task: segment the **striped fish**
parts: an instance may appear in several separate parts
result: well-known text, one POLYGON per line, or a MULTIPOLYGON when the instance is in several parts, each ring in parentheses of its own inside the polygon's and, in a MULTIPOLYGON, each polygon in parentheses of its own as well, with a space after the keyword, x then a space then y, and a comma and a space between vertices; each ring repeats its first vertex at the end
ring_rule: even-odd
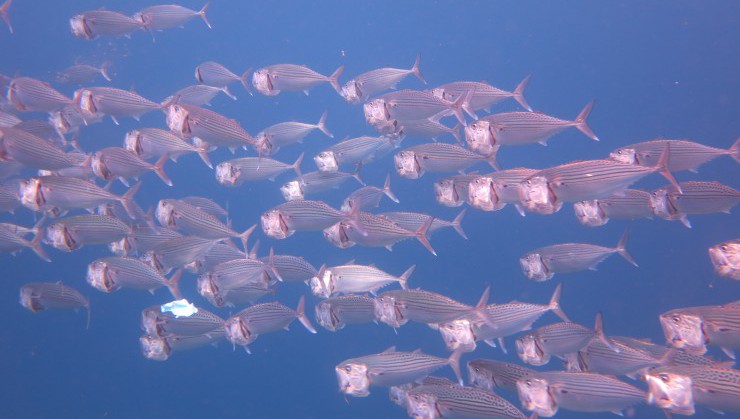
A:
POLYGON ((225 88, 230 84, 238 80, 243 85, 247 92, 251 94, 247 79, 251 69, 249 69, 240 76, 235 74, 219 63, 211 61, 207 61, 196 66, 195 73, 195 77, 198 82, 209 86, 225 88))
POLYGON ((209 4, 207 3, 200 11, 192 10, 176 4, 149 6, 136 13, 133 18, 140 21, 146 25, 146 29, 150 31, 161 31, 165 29, 169 29, 181 27, 195 17, 200 17, 210 30, 211 26, 206 16, 209 4))
POLYGON ((109 247, 112 252, 118 256, 125 256, 134 253, 142 254, 152 250, 163 243, 173 238, 181 237, 181 234, 170 229, 160 227, 152 226, 146 224, 140 225, 136 224, 131 227, 131 233, 116 243, 112 243, 109 247))
POLYGON ((366 120, 370 125, 375 125, 379 122, 385 122, 393 119, 398 120, 402 126, 404 120, 417 120, 429 118, 435 120, 445 116, 454 115, 463 126, 467 124, 463 113, 463 109, 475 119, 475 114, 468 104, 472 91, 454 101, 449 101, 439 98, 428 92, 412 90, 401 90, 384 94, 375 99, 368 102, 364 105, 366 120), (385 116, 385 121, 375 119, 375 108, 380 108, 384 110, 385 116))
POLYGON ((409 391, 407 396, 408 400, 407 412, 411 418, 427 418, 431 419, 442 418, 510 418, 524 419, 527 417, 517 408, 505 399, 489 391, 468 387, 444 385, 434 385, 428 386, 424 385, 409 391))
POLYGON ((246 259, 247 255, 232 244, 218 243, 200 258, 184 266, 185 269, 193 273, 203 273, 211 270, 218 264, 237 259, 246 259))
POLYGON ((355 244, 372 247, 384 247, 390 251, 397 242, 411 238, 415 238, 432 254, 436 256, 436 252, 429 241, 427 235, 434 218, 428 218, 426 222, 415 231, 407 230, 385 217, 364 212, 359 212, 357 225, 346 222, 340 223, 341 233, 338 237, 332 230, 324 231, 325 238, 337 247, 346 248, 355 244))
POLYGON ((15 209, 19 207, 21 203, 17 194, 17 187, 14 191, 12 188, 0 185, 0 212, 6 212, 13 213, 15 209))
MULTIPOLYGON (((273 264, 275 269, 281 277, 283 282, 304 282, 309 280, 318 273, 317 269, 303 257, 288 255, 273 255, 273 264)), ((265 263, 269 262, 269 256, 258 259, 265 263)))
POLYGON ((722 155, 728 155, 740 163, 740 138, 728 149, 726 150, 708 146, 687 140, 651 140, 622 147, 610 153, 610 158, 620 162, 643 166, 655 166, 658 162, 661 152, 668 146, 670 150, 668 169, 672 171, 690 170, 695 171, 702 165, 722 155))
POLYGON ((666 366, 647 371, 645 377, 649 390, 647 402, 667 411, 682 415, 694 415, 696 404, 702 404, 717 412, 740 412, 740 371, 730 369, 714 368, 703 366, 666 366))
POLYGON ((143 114, 157 109, 161 109, 163 106, 147 99, 131 91, 108 87, 86 87, 75 92, 73 99, 76 107, 82 112, 86 119, 88 116, 93 117, 98 114, 109 115, 118 126, 118 117, 129 116, 137 120, 143 114))
POLYGON ((349 324, 362 324, 376 321, 374 299, 365 295, 351 295, 335 296, 319 302, 315 307, 315 319, 321 326, 330 331, 337 331, 342 329, 349 324))
POLYGON ((460 352, 455 352, 447 359, 425 354, 419 351, 411 352, 400 352, 391 347, 384 352, 346 360, 338 364, 335 368, 340 392, 357 397, 365 397, 370 394, 369 386, 380 386, 387 387, 409 383, 423 378, 445 366, 450 366, 453 370, 458 381, 462 386, 462 380, 459 367, 460 352))
POLYGON ((429 139, 436 141, 441 136, 445 134, 453 135, 459 145, 463 142, 460 136, 460 129, 462 128, 462 124, 458 124, 451 128, 437 121, 429 119, 421 119, 419 120, 414 120, 394 121, 393 124, 397 125, 396 132, 405 135, 416 138, 429 139))
POLYGON ((229 91, 227 87, 216 87, 203 84, 195 84, 181 89, 175 92, 170 96, 164 99, 162 103, 178 103, 196 106, 203 106, 210 105, 211 100, 216 97, 219 93, 223 93, 234 101, 238 99, 229 91))
POLYGON ((566 355, 566 367, 568 371, 597 373, 609 375, 625 375, 632 378, 639 372, 645 369, 658 366, 670 361, 672 353, 664 350, 661 356, 656 356, 655 351, 649 351, 640 346, 634 345, 632 338, 610 337, 612 343, 617 352, 599 340, 592 340, 588 345, 577 352, 566 355))
POLYGON ((390 174, 387 174, 383 188, 381 188, 374 186, 365 186, 358 189, 353 192, 344 200, 340 209, 344 211, 350 212, 354 209, 361 211, 377 208, 383 196, 387 196, 391 200, 396 203, 400 202, 393 193, 390 188, 390 174))
POLYGON ((146 29, 146 24, 141 21, 117 12, 100 9, 97 10, 87 11, 72 17, 69 21, 70 27, 73 35, 79 38, 87 40, 93 40, 101 36, 128 36, 135 31, 146 29))
POLYGON ((283 196, 286 201, 303 199, 309 195, 313 195, 333 189, 337 188, 349 179, 353 178, 362 185, 365 185, 359 175, 360 164, 354 173, 336 172, 327 172, 315 171, 299 175, 299 177, 282 185, 280 189, 283 196))
POLYGON ((284 122, 276 124, 264 129, 256 135, 255 149, 261 155, 269 155, 274 154, 283 147, 293 144, 297 142, 302 142, 309 134, 315 130, 321 130, 328 138, 333 138, 333 134, 326 128, 326 120, 329 112, 324 112, 317 123, 313 124, 298 122, 284 122))
POLYGON ((322 201, 300 200, 292 200, 279 205, 261 215, 261 224, 263 232, 268 236, 279 239, 287 238, 297 231, 319 231, 345 220, 350 222, 357 223, 357 215, 336 210, 322 201))
POLYGON ((111 81, 108 71, 109 63, 105 62, 100 67, 84 64, 76 64, 56 73, 56 81, 65 84, 82 84, 91 82, 99 76, 102 76, 106 81, 111 81))
POLYGON ((390 141, 389 137, 382 136, 376 137, 363 136, 343 140, 335 144, 319 153, 313 158, 319 171, 324 172, 333 172, 338 171, 340 166, 354 164, 363 161, 373 154, 382 146, 390 141))
POLYGON ((310 279, 309 285, 313 294, 318 297, 327 298, 340 294, 364 293, 369 292, 374 295, 376 291, 396 281, 404 289, 408 289, 407 282, 417 265, 411 265, 399 278, 383 271, 372 265, 345 264, 331 267, 323 264, 316 275, 310 279))
POLYGON ((242 127, 239 122, 207 109, 185 104, 172 104, 166 108, 167 124, 172 132, 186 139, 197 137, 211 145, 219 147, 226 147, 233 151, 237 148, 255 144, 255 140, 242 127))
POLYGON ((394 328, 400 327, 410 321, 429 324, 442 324, 467 315, 475 315, 484 322, 488 321, 483 310, 487 302, 490 289, 486 287, 477 305, 473 307, 462 303, 440 294, 419 289, 408 289, 387 291, 376 296, 376 318, 394 328))
MULTIPOLYGON (((217 307, 232 306, 239 304, 252 304, 266 295, 276 293, 276 282, 266 275, 261 275, 258 273, 251 275, 242 275, 237 277, 235 273, 230 275, 222 272, 225 268, 221 267, 219 273, 212 273, 208 272, 198 277, 197 284, 198 293, 206 299, 213 305, 217 307)), ((231 260, 223 263, 232 262, 236 262, 240 260, 231 260)))
POLYGON ((631 189, 627 189, 619 193, 602 199, 575 202, 573 206, 576 217, 581 224, 592 227, 605 225, 611 218, 622 219, 650 218, 654 215, 651 204, 650 193, 641 190, 631 189))
POLYGON ((144 357, 150 360, 161 361, 166 361, 171 355, 173 351, 182 351, 216 344, 226 336, 224 330, 215 329, 207 333, 193 336, 171 334, 163 337, 147 335, 144 335, 139 338, 140 348, 144 357))
POLYGON ((190 336, 204 334, 219 329, 223 329, 224 320, 217 315, 198 307, 196 312, 189 316, 182 316, 178 317, 170 312, 162 312, 160 304, 144 309, 141 313, 141 320, 140 324, 143 331, 149 335, 162 337, 173 334, 175 335, 190 336))
POLYGON ((341 88, 340 95, 348 102, 352 104, 357 104, 367 100, 368 97, 385 90, 394 89, 397 84, 410 74, 415 75, 424 85, 426 83, 419 69, 420 59, 418 55, 411 69, 385 68, 374 69, 361 74, 344 84, 341 88))
POLYGON ((78 161, 60 148, 50 142, 24 130, 13 127, 0 127, 0 152, 5 160, 12 160, 32 168, 48 170, 57 170, 79 165, 78 161))
POLYGON ((169 132, 164 130, 153 128, 142 128, 129 131, 124 140, 124 147, 133 152, 143 159, 158 158, 166 154, 175 162, 182 155, 188 153, 197 153, 203 162, 210 168, 213 168, 207 153, 207 148, 198 148, 169 132))
POLYGON ((461 226, 462 220, 468 210, 464 209, 451 221, 444 220, 427 214, 408 212, 385 212, 378 215, 386 218, 407 230, 414 231, 418 231, 431 217, 433 220, 427 232, 428 238, 437 231, 443 228, 452 228, 463 238, 467 240, 467 236, 461 226))
POLYGON ((29 111, 48 112, 60 111, 66 107, 73 104, 72 100, 53 88, 47 83, 39 80, 27 77, 18 77, 13 79, 8 86, 8 100, 18 111, 25 112, 29 111))
POLYGON ((515 168, 513 169, 501 170, 480 176, 471 180, 468 186, 468 200, 471 206, 486 211, 493 211, 498 210, 506 206, 506 204, 513 204, 521 216, 525 216, 525 212, 520 203, 519 194, 519 185, 522 181, 538 171, 537 169, 521 168, 515 168))
POLYGON ((277 64, 255 70, 252 76, 252 84, 257 91, 262 94, 268 96, 273 96, 277 95, 282 91, 302 91, 307 94, 309 89, 321 83, 329 83, 341 95, 341 89, 338 80, 344 69, 343 65, 338 68, 329 76, 322 75, 305 66, 290 64, 277 64))
POLYGON ((174 298, 182 299, 179 289, 179 281, 183 272, 179 269, 169 280, 153 268, 139 259, 124 257, 108 257, 95 260, 88 265, 86 279, 89 284, 100 291, 108 293, 120 290, 122 288, 142 289, 151 292, 161 287, 167 287, 174 298))
POLYGON ((475 359, 467 362, 468 372, 468 381, 473 386, 484 390, 493 391, 494 388, 501 388, 514 391, 517 389, 516 383, 519 379, 531 376, 537 372, 521 365, 487 359, 475 359))
POLYGON ((211 199, 206 197, 198 196, 188 196, 179 199, 179 200, 204 211, 208 213, 217 217, 228 217, 228 211, 220 205, 215 202, 211 199))
POLYGON ((445 377, 429 376, 416 382, 408 383, 396 386, 391 386, 389 389, 389 397, 391 401, 405 409, 408 407, 408 392, 413 389, 422 386, 434 386, 438 385, 451 386, 459 385, 445 377))
POLYGON ((174 268, 179 268, 203 257, 222 239, 210 239, 193 236, 183 236, 170 239, 158 245, 153 249, 142 254, 141 259, 159 272, 168 273, 174 268))
POLYGON ((246 182, 263 180, 268 179, 272 181, 278 176, 290 170, 294 170, 300 179, 302 175, 300 168, 304 155, 302 152, 293 164, 287 164, 279 161, 264 157, 246 157, 229 160, 218 164, 215 173, 217 181, 222 185, 230 187, 234 187, 239 186, 246 182))
POLYGON ((740 305, 727 304, 722 306, 707 306, 682 308, 669 311, 660 315, 659 318, 667 343, 673 347, 686 349, 691 354, 702 355, 707 352, 706 344, 718 345, 730 358, 735 359, 734 351, 740 348, 740 305))
POLYGON ((96 151, 91 157, 90 164, 95 175, 105 180, 112 180, 119 179, 124 185, 128 186, 127 178, 131 178, 138 179, 144 172, 153 171, 168 187, 173 185, 171 180, 164 171, 164 166, 169 158, 168 154, 164 153, 154 165, 150 163, 140 157, 135 153, 127 149, 118 147, 109 147, 96 151))
POLYGON ((588 125, 586 121, 593 107, 593 100, 584 107, 575 120, 564 120, 540 113, 534 112, 514 112, 495 114, 485 118, 490 125, 493 141, 499 145, 522 145, 534 143, 540 143, 545 144, 549 138, 571 127, 575 127, 589 138, 595 141, 600 141, 588 125))
POLYGON ((10 113, 0 111, 0 127, 12 127, 22 122, 22 120, 16 116, 10 113))
POLYGON ((551 279, 556 273, 571 273, 589 269, 594 270, 598 264, 613 254, 617 253, 634 266, 638 266, 626 250, 627 241, 629 237, 629 231, 625 231, 616 247, 612 248, 583 243, 570 243, 558 244, 536 249, 523 255, 520 259, 520 267, 527 278, 537 281, 545 281, 551 279))
POLYGON ((0 225, 0 252, 11 253, 26 248, 30 248, 43 260, 47 262, 51 261, 45 253, 41 245, 42 235, 37 233, 35 238, 30 241, 24 238, 23 235, 15 232, 15 228, 11 229, 8 225, 0 225))
POLYGON ((61 147, 66 146, 66 142, 56 135, 54 127, 50 124, 48 120, 31 119, 20 122, 13 127, 14 128, 24 131, 42 139, 48 141, 61 147))
POLYGON ((509 98, 513 98, 527 111, 532 112, 532 109, 527 102, 523 95, 525 89, 531 77, 529 74, 519 84, 513 92, 504 91, 484 82, 477 82, 463 81, 453 82, 442 85, 430 90, 431 93, 438 97, 449 101, 453 101, 459 97, 463 96, 469 91, 473 92, 469 101, 469 107, 474 110, 479 110, 483 109, 489 112, 491 106, 509 98))
POLYGON ((67 217, 57 220, 45 227, 45 242, 62 251, 70 252, 78 249, 85 245, 106 244, 117 241, 132 233, 132 228, 116 217, 90 214, 67 217))
POLYGON ((717 275, 727 277, 736 280, 740 280, 740 239, 735 239, 712 246, 708 249, 709 255, 715 271, 717 275))
POLYGON ((89 300, 78 291, 61 283, 61 281, 56 283, 46 282, 25 283, 20 289, 20 304, 24 307, 33 312, 43 311, 49 309, 71 309, 76 310, 83 307, 87 312, 87 326, 89 329, 90 317, 90 305, 89 300))
POLYGON ((740 191, 715 181, 709 182, 701 182, 691 181, 680 183, 678 188, 669 185, 654 191, 650 195, 650 204, 655 215, 667 220, 679 220, 688 228, 692 228, 687 216, 693 214, 707 214, 719 212, 729 213, 732 208, 740 201, 740 191))
POLYGON ((435 199, 440 204, 449 207, 459 207, 466 203, 469 196, 469 191, 468 187, 471 182, 479 177, 478 172, 467 174, 463 174, 449 177, 438 180, 434 184, 435 199))
POLYGON ((410 179, 417 179, 423 176, 427 172, 457 172, 465 170, 479 162, 486 161, 495 168, 495 163, 489 156, 485 156, 474 153, 456 145, 444 143, 427 143, 401 150, 394 156, 394 160, 397 173, 402 177, 410 179))

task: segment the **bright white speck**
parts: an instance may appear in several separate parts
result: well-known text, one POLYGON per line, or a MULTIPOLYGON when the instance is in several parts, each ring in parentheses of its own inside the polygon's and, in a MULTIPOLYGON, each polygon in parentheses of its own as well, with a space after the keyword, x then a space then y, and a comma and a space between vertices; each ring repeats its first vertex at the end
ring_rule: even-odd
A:
POLYGON ((168 312, 174 314, 176 318, 183 317, 189 317, 194 314, 198 312, 198 309, 191 303, 186 299, 182 299, 166 303, 161 306, 161 313, 168 312))

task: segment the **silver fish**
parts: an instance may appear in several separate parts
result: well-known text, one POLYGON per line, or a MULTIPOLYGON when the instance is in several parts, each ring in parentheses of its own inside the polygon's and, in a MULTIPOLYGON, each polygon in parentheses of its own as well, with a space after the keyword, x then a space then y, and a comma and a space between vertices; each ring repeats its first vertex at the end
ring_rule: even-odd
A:
POLYGON ((59 136, 62 137, 69 135, 73 136, 79 134, 80 127, 100 122, 104 119, 104 115, 99 113, 95 115, 83 115, 72 103, 59 111, 51 112, 49 117, 49 121, 59 136))
POLYGON ((79 163, 60 148, 52 143, 26 131, 12 127, 0 127, 0 159, 16 161, 28 167, 49 170, 57 170, 78 165, 79 163))
POLYGON ((384 196, 396 203, 400 202, 393 193, 390 188, 390 174, 387 174, 383 188, 381 188, 374 186, 365 186, 353 192, 344 200, 340 209, 343 211, 351 212, 355 208, 361 211, 377 208, 383 196, 384 196))
POLYGON ((16 232, 14 228, 12 229, 5 225, 0 225, 0 252, 14 252, 26 248, 30 248, 43 260, 47 262, 51 261, 45 253, 41 245, 42 235, 37 233, 34 239, 30 241, 23 237, 23 235, 16 232))
POLYGON ((429 119, 421 119, 419 120, 408 120, 398 121, 396 120, 392 123, 397 126, 395 132, 417 138, 430 139, 436 141, 438 137, 444 134, 450 134, 457 140, 458 144, 462 144, 462 139, 460 136, 460 129, 464 126, 459 123, 455 126, 451 128, 435 120, 429 119))
POLYGON ((192 10, 176 4, 160 5, 147 7, 136 13, 133 18, 145 24, 147 30, 156 31, 181 27, 186 23, 196 17, 200 17, 210 30, 211 26, 206 16, 206 13, 210 3, 206 3, 204 7, 199 11, 192 10))
POLYGON ((291 236, 297 231, 320 231, 337 223, 344 220, 357 224, 357 214, 343 212, 332 208, 322 201, 300 200, 293 200, 281 204, 262 214, 261 219, 262 231, 268 236, 278 239, 284 239, 291 236))
POLYGON ((740 305, 736 303, 719 306, 709 306, 682 308, 669 311, 660 315, 659 319, 668 344, 677 348, 682 348, 695 355, 702 355, 707 352, 706 344, 718 345, 730 358, 735 359, 734 351, 740 347, 740 305))
POLYGON ((446 359, 433 356, 418 352, 397 352, 394 346, 384 352, 346 360, 338 364, 335 368, 340 392, 357 397, 367 397, 370 393, 369 386, 382 386, 387 387, 409 383, 421 379, 439 369, 449 365, 453 370, 461 386, 462 380, 459 368, 460 353, 456 352, 446 359))
POLYGON ((729 213, 732 208, 740 201, 740 191, 715 181, 709 182, 691 182, 681 182, 677 187, 670 185, 654 191, 650 194, 650 204, 655 215, 667 220, 679 220, 688 228, 692 228, 687 216, 694 214, 707 214, 719 212, 729 213))
POLYGON ((165 154, 171 159, 175 161, 182 155, 188 153, 197 153, 203 162, 211 169, 212 165, 208 157, 206 148, 198 148, 178 137, 170 132, 164 130, 153 128, 140 128, 129 131, 124 138, 124 147, 133 152, 143 159, 158 158, 165 154))
POLYGON ((694 415, 696 404, 703 404, 715 411, 722 412, 740 412, 740 372, 736 370, 705 367, 707 366, 666 366, 647 371, 645 378, 649 389, 647 402, 672 413, 683 415, 694 415))
POLYGON ((141 320, 140 325, 143 331, 152 336, 164 337, 170 335, 193 336, 208 333, 219 329, 223 330, 224 319, 200 307, 197 307, 197 312, 189 316, 176 316, 170 312, 162 312, 162 308, 159 304, 145 309, 141 313, 141 320))
POLYGON ((483 311, 487 302, 490 290, 486 287, 477 305, 473 307, 462 303, 440 294, 419 289, 410 289, 387 291, 376 296, 376 318, 394 328, 400 327, 410 321, 429 324, 442 324, 470 314, 480 318, 484 321, 488 320, 483 311))
POLYGON ((404 120, 410 120, 431 119, 436 120, 449 115, 454 115, 463 126, 467 124, 463 114, 463 110, 474 116, 474 112, 468 107, 468 101, 473 92, 469 92, 452 102, 439 98, 428 92, 412 90, 401 90, 385 94, 364 104, 363 106, 366 122, 372 126, 381 126, 388 123, 392 120, 399 120, 402 126, 404 120))
POLYGON ((672 171, 678 171, 685 170, 696 171, 698 167, 722 155, 728 155, 740 163, 740 139, 736 140, 734 144, 727 150, 712 147, 687 140, 658 140, 647 141, 622 147, 610 153, 610 158, 620 162, 643 166, 653 166, 657 164, 661 153, 668 144, 670 148, 670 153, 668 169, 672 171))
POLYGON ((87 326, 89 329, 90 317, 90 301, 78 291, 65 285, 60 281, 55 283, 47 282, 43 282, 27 283, 20 288, 20 304, 25 308, 33 312, 38 312, 50 309, 71 309, 75 310, 83 308, 87 311, 87 326))
POLYGON ((176 299, 182 298, 179 289, 179 283, 182 273, 180 269, 168 280, 155 269, 138 259, 123 257, 108 257, 95 260, 88 265, 86 279, 89 284, 100 291, 108 293, 120 290, 122 288, 127 288, 147 290, 151 293, 161 287, 167 287, 172 295, 176 299))
POLYGON ((117 12, 99 9, 100 10, 87 11, 72 17, 69 21, 72 34, 79 38, 87 40, 93 40, 101 36, 128 36, 135 31, 146 29, 146 23, 136 19, 117 12))
POLYGON ((446 377, 428 376, 416 382, 408 383, 389 387, 389 397, 391 401, 405 409, 408 407, 408 392, 411 390, 421 386, 436 386, 440 385, 445 386, 460 386, 446 377))
POLYGON ((300 168, 304 155, 302 152, 293 164, 287 164, 279 161, 264 157, 246 157, 229 160, 218 164, 215 170, 216 178, 219 184, 230 187, 234 187, 239 186, 246 182, 257 181, 267 179, 272 181, 281 174, 291 170, 295 171, 300 179, 302 175, 300 168))
MULTIPOLYGON (((316 275, 318 272, 315 267, 302 257, 289 255, 272 255, 272 262, 275 269, 284 282, 304 282, 309 280, 316 275)), ((269 262, 269 257, 264 257, 259 259, 265 263, 269 262)))
POLYGON ((117 118, 124 116, 134 117, 137 121, 142 114, 158 109, 162 109, 163 105, 151 101, 131 91, 108 87, 86 87, 75 91, 73 100, 75 105, 82 113, 84 118, 93 118, 99 114, 109 115, 117 125, 119 124, 117 118))
POLYGON ((187 104, 195 106, 203 106, 210 105, 211 100, 216 97, 219 93, 223 93, 234 101, 238 99, 229 91, 227 87, 217 87, 204 84, 195 84, 181 89, 175 92, 170 96, 164 99, 163 103, 176 103, 187 104))
POLYGON ((101 76, 108 81, 112 81, 108 72, 109 63, 105 62, 100 67, 84 64, 76 64, 58 72, 56 76, 56 81, 65 84, 82 84, 91 82, 99 76, 101 76))
POLYGON ((469 192, 468 187, 471 182, 479 177, 479 173, 475 172, 474 173, 457 175, 437 180, 434 184, 435 200, 440 204, 449 207, 459 207, 466 203, 469 196, 469 192))
POLYGON ((519 379, 528 377, 536 373, 536 371, 520 365, 487 359, 475 359, 467 362, 469 382, 472 386, 486 390, 492 391, 496 388, 501 388, 516 391, 517 388, 516 383, 519 379))
POLYGON ((528 278, 537 281, 545 281, 550 279, 557 273, 570 273, 588 269, 595 270, 597 265, 616 252, 634 266, 638 266, 626 250, 626 246, 629 235, 627 230, 622 236, 616 247, 612 248, 583 243, 567 243, 553 245, 537 249, 527 253, 520 258, 520 265, 523 272, 528 278))
POLYGON ((325 134, 328 138, 333 138, 333 134, 326 128, 326 120, 329 112, 324 112, 317 123, 313 124, 298 122, 284 122, 276 124, 266 128, 257 134, 254 147, 260 155, 271 155, 276 153, 283 147, 296 143, 301 143, 309 134, 315 130, 319 130, 325 134))
POLYGON ((334 172, 338 171, 340 166, 355 164, 366 160, 381 147, 388 143, 393 138, 384 136, 376 137, 363 136, 354 138, 347 139, 335 144, 319 153, 313 158, 319 171, 324 172, 334 172))
POLYGON ((387 273, 372 265, 345 264, 331 267, 323 264, 317 274, 309 280, 309 285, 313 294, 318 297, 327 298, 340 294, 367 293, 375 294, 380 289, 396 281, 403 289, 408 289, 407 283, 408 279, 413 272, 416 266, 412 265, 401 275, 397 277, 387 273))
POLYGON ((207 333, 191 336, 170 334, 163 337, 147 335, 141 336, 139 340, 141 350, 144 357, 150 360, 161 361, 166 361, 171 355, 173 351, 180 351, 192 349, 215 344, 224 339, 226 333, 221 329, 215 329, 207 333))
POLYGON ((305 66, 290 64, 277 64, 255 70, 252 76, 252 84, 257 91, 262 94, 268 96, 276 96, 282 91, 302 91, 307 94, 309 89, 321 83, 329 83, 341 96, 341 89, 338 80, 344 69, 342 65, 329 76, 325 76, 318 73, 305 66))
POLYGON ((273 276, 281 280, 272 263, 266 263, 259 260, 242 258, 223 262, 213 267, 207 272, 198 278, 198 292, 215 306, 233 305, 237 303, 252 303, 263 296, 274 292, 274 286, 277 281, 272 279, 273 276))
POLYGON ((467 240, 467 236, 461 225, 461 223, 468 209, 463 209, 453 220, 449 221, 438 218, 427 214, 408 212, 385 212, 378 215, 388 219, 403 228, 410 231, 418 231, 430 218, 434 218, 427 232, 428 238, 437 231, 443 228, 452 228, 463 238, 467 240))
POLYGON ((173 238, 182 236, 181 234, 170 229, 153 226, 136 224, 131 227, 131 233, 125 237, 118 241, 109 245, 109 249, 118 256, 126 256, 135 253, 142 254, 153 249, 159 245, 173 238))
POLYGON ((299 174, 299 178, 290 181, 281 186, 280 190, 283 196, 286 201, 295 200, 301 200, 309 195, 313 195, 333 189, 338 187, 349 179, 353 178, 362 185, 365 185, 359 175, 359 171, 362 167, 359 164, 354 173, 336 172, 326 172, 316 171, 303 174, 299 174))
POLYGON ((532 109, 527 102, 523 95, 524 91, 531 77, 529 74, 519 84, 514 91, 510 92, 499 89, 485 82, 479 82, 461 81, 449 83, 430 90, 432 94, 445 100, 452 101, 464 95, 469 91, 473 92, 469 102, 470 109, 477 110, 483 109, 489 112, 492 105, 509 98, 513 98, 526 110, 532 113, 532 109))
POLYGON ((232 72, 222 65, 212 61, 208 61, 198 65, 195 70, 195 77, 198 82, 211 86, 224 88, 235 81, 239 81, 250 95, 251 93, 247 80, 247 78, 252 69, 249 69, 240 76, 232 72))
POLYGON ((346 101, 353 104, 357 104, 366 101, 368 97, 385 90, 391 89, 395 89, 396 85, 408 75, 413 74, 424 84, 427 84, 419 69, 420 59, 418 55, 411 69, 383 68, 372 70, 361 74, 346 83, 341 87, 340 94, 346 101))
POLYGON ((218 243, 201 257, 184 266, 185 269, 193 273, 202 273, 210 271, 216 266, 221 263, 237 259, 245 259, 249 256, 232 244, 218 243))
POLYGON ((491 392, 475 388, 452 385, 433 385, 418 387, 409 391, 407 397, 408 401, 407 411, 410 417, 419 419, 458 418, 510 418, 525 419, 526 417, 519 409, 505 399, 491 392))
POLYGON ((572 354, 566 354, 567 371, 597 373, 616 376, 623 375, 635 377, 637 373, 649 368, 658 366, 671 361, 672 352, 664 350, 660 356, 653 351, 645 349, 643 345, 635 345, 632 338, 610 337, 611 342, 618 352, 606 345, 600 340, 592 340, 587 346, 572 354))
POLYGON ((167 274, 174 268, 180 268, 204 257, 221 239, 208 239, 195 236, 183 236, 170 239, 158 245, 153 249, 144 253, 140 259, 161 273, 167 274))
POLYGON ((136 153, 124 148, 116 147, 108 147, 95 152, 90 160, 90 164, 95 175, 105 180, 110 180, 119 179, 124 185, 128 186, 127 178, 133 178, 138 180, 139 176, 148 171, 153 171, 166 185, 170 186, 174 185, 171 180, 164 171, 164 167, 169 157, 168 153, 163 154, 155 164, 151 164, 137 155, 136 153))
POLYGON ((488 174, 482 175, 472 179, 467 186, 468 195, 467 200, 472 207, 485 211, 493 211, 500 210, 508 204, 513 204, 521 216, 525 215, 524 210, 520 204, 519 193, 519 185, 522 181, 538 171, 537 169, 521 168, 515 168, 513 169, 501 170, 488 174))
POLYGON ((6 212, 13 213, 15 209, 21 205, 17 192, 17 186, 14 191, 14 189, 1 185, 0 186, 0 212, 6 212))
POLYGON ((715 271, 720 276, 724 276, 736 280, 740 280, 740 239, 736 239, 721 243, 720 243, 709 248, 708 252, 715 271))
POLYGON ((622 219, 651 218, 654 214, 652 209, 650 193, 641 190, 631 189, 627 189, 614 195, 605 198, 592 200, 575 202, 573 206, 576 217, 581 224, 592 227, 605 225, 611 218, 622 219))
POLYGON ((385 217, 363 212, 359 212, 356 225, 350 220, 344 221, 324 230, 324 235, 327 240, 336 246, 342 248, 347 248, 358 244, 362 246, 383 247, 391 251, 395 243, 411 238, 415 238, 431 253, 436 256, 436 253, 428 239, 427 234, 435 218, 431 217, 416 231, 407 230, 385 217))
POLYGON ((179 199, 179 200, 217 217, 228 217, 228 211, 224 208, 209 198, 200 196, 188 196, 179 199))
POLYGON ((18 111, 25 112, 29 111, 46 112, 62 111, 66 106, 73 105, 72 100, 53 88, 46 82, 27 77, 19 77, 12 79, 8 87, 8 99, 18 111))
POLYGON ((351 295, 351 294, 328 298, 317 303, 315 307, 315 319, 321 326, 330 331, 335 331, 343 329, 347 324, 362 324, 372 322, 376 320, 374 299, 368 296, 362 295, 351 295))
POLYGON ((34 135, 44 140, 47 140, 52 143, 59 146, 64 147, 67 145, 65 139, 60 137, 56 134, 55 129, 49 122, 48 120, 33 119, 20 122, 12 127, 34 135))
POLYGON ((22 120, 15 115, 7 112, 0 111, 0 127, 12 127, 22 122, 22 120))
POLYGON ((186 104, 172 104, 166 108, 168 126, 172 132, 183 138, 188 139, 195 137, 199 138, 214 146, 228 147, 233 152, 239 147, 255 144, 254 138, 242 128, 239 122, 209 110, 186 104))
POLYGON ((106 244, 120 240, 132 232, 131 227, 119 219, 114 217, 90 214, 67 217, 57 220, 45 227, 46 234, 45 242, 62 251, 70 252, 78 249, 85 245, 102 244, 106 244))
POLYGON ((399 152, 394 156, 394 160, 397 173, 404 178, 413 179, 418 179, 427 172, 451 172, 462 171, 480 162, 485 161, 492 165, 494 164, 490 157, 477 154, 469 151, 459 146, 445 143, 427 143, 405 149, 399 152))

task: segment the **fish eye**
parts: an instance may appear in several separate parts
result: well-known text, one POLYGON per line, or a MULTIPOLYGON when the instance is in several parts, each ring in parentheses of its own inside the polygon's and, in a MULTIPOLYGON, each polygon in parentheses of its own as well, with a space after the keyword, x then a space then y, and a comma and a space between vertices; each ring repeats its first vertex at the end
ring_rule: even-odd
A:
POLYGON ((723 251, 728 251, 729 247, 726 245, 721 245, 720 248, 723 251))
POLYGON ((678 324, 680 322, 680 318, 677 316, 673 316, 672 319, 674 323, 678 324))
POLYGON ((667 383, 671 380, 670 379, 667 374, 662 374, 658 377, 665 383, 667 383))
POLYGON ((345 366, 344 369, 347 372, 351 372, 351 367, 349 366, 345 366))

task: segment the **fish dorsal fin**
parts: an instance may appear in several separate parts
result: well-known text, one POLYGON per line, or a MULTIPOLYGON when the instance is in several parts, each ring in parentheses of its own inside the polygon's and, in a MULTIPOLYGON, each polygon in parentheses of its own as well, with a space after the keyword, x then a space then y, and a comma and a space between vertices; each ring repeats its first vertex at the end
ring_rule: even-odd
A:
POLYGON ((397 346, 393 345, 384 350, 382 353, 392 353, 397 352, 396 347, 397 346))
POLYGON ((418 348, 413 351, 412 352, 412 353, 417 354, 423 353, 422 352, 421 348, 418 348))

